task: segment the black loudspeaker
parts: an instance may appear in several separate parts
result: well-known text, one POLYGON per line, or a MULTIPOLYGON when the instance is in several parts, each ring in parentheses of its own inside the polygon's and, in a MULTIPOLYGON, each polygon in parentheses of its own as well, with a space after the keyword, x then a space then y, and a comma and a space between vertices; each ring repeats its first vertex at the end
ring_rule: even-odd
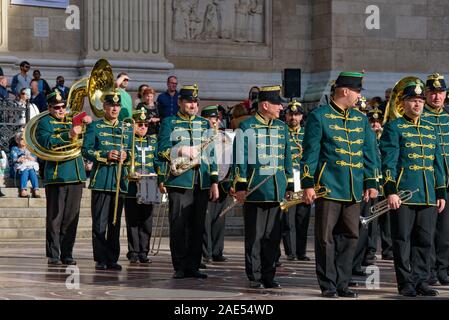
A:
POLYGON ((283 76, 283 81, 284 97, 287 98, 295 98, 293 97, 299 98, 301 95, 301 69, 284 69, 283 76))

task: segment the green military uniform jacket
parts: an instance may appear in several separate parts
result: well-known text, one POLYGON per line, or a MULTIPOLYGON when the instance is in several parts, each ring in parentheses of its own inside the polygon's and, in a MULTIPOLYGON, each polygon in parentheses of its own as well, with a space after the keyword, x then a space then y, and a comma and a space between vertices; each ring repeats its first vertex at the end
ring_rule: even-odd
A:
POLYGON ((302 155, 303 150, 302 146, 302 142, 304 138, 304 131, 302 127, 300 127, 296 130, 291 128, 289 128, 289 137, 291 148, 292 163, 293 169, 301 170, 300 169, 300 162, 302 155))
POLYGON ((233 156, 234 162, 232 170, 234 186, 235 191, 250 191, 261 182, 268 177, 274 174, 272 177, 247 197, 246 202, 262 203, 265 202, 280 202, 284 199, 286 191, 294 191, 293 181, 291 147, 289 137, 289 131, 287 125, 283 122, 279 120, 270 120, 264 119, 262 115, 257 114, 241 122, 234 141, 233 156))
POLYGON ((419 192, 414 193, 412 198, 404 203, 410 205, 436 205, 436 200, 445 198, 446 183, 445 181, 443 164, 440 147, 437 136, 437 131, 431 123, 420 118, 416 124, 404 115, 404 116, 386 124, 381 138, 380 145, 382 156, 382 170, 385 181, 384 186, 384 190, 385 196, 395 194, 400 190, 407 190, 414 191, 419 188, 419 192))
MULTIPOLYGON (((81 154, 78 157, 72 160, 60 162, 52 161, 46 161, 44 169, 44 185, 55 184, 63 184, 80 183, 86 181, 86 175, 83 160, 81 154)), ((69 132, 72 127, 72 123, 67 119, 60 120, 48 114, 40 120, 36 130, 36 137, 39 144, 48 149, 58 148, 73 143, 69 136, 69 132)))
POLYGON ((332 100, 329 105, 321 106, 309 114, 307 122, 303 144, 303 156, 301 160, 301 184, 303 189, 319 186, 326 186, 329 192, 324 198, 332 200, 349 202, 353 201, 361 202, 364 189, 378 188, 376 169, 378 165, 375 145, 376 141, 375 135, 369 124, 366 116, 358 110, 352 108, 345 110, 337 106, 332 100))
MULTIPOLYGON (((108 160, 108 153, 113 150, 120 151, 120 147, 122 134, 122 123, 120 120, 113 123, 105 119, 101 119, 88 125, 83 144, 82 153, 85 158, 93 162, 93 166, 90 177, 90 183, 89 188, 93 190, 109 192, 116 192, 116 179, 118 162, 108 160)), ((132 132, 133 128, 126 127, 123 138, 123 150, 127 152, 127 161, 130 156, 129 150, 131 146, 132 132)), ((122 165, 120 188, 120 193, 127 193, 128 187, 127 177, 128 173, 126 165, 122 165)))
POLYGON ((443 161, 445 172, 446 182, 446 186, 449 187, 449 178, 448 180, 449 172, 449 112, 444 108, 438 111, 426 104, 422 115, 421 119, 425 120, 431 123, 435 127, 436 131, 436 135, 440 145, 443 161))
MULTIPOLYGON (((135 171, 140 174, 156 174, 160 175, 161 171, 160 170, 159 162, 157 158, 157 135, 148 135, 150 136, 141 137, 137 135, 135 137, 135 171)), ((128 191, 127 198, 136 198, 137 190, 137 186, 135 181, 130 181, 128 187, 128 191)), ((130 162, 128 162, 128 171, 130 168, 130 162)))
MULTIPOLYGON (((169 164, 173 155, 180 146, 200 146, 207 138, 212 136, 209 121, 203 117, 195 116, 188 116, 178 111, 177 115, 165 118, 162 122, 158 139, 158 157, 160 161, 166 163, 165 186, 187 189, 193 189, 197 178, 201 189, 209 189, 212 183, 218 183, 218 177, 217 162, 213 159, 206 159, 202 157, 199 168, 192 168, 177 177, 169 173, 169 164)), ((213 158, 213 151, 208 153, 205 149, 205 154, 210 154, 213 158)), ((213 143, 210 148, 213 149, 213 143)))

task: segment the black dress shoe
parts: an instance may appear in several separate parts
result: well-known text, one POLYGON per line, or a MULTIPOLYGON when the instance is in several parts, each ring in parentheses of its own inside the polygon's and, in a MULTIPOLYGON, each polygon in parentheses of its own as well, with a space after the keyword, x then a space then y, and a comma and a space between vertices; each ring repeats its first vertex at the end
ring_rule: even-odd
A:
POLYGON ((282 288, 280 284, 276 281, 274 280, 270 280, 272 281, 264 281, 263 284, 265 288, 281 289, 282 288))
POLYGON ((282 265, 283 264, 279 261, 276 261, 275 266, 277 267, 281 267, 282 265))
POLYGON ((448 286, 449 284, 449 278, 447 277, 443 278, 439 278, 439 281, 442 286, 448 286))
POLYGON ((48 265, 54 265, 54 266, 58 265, 62 265, 61 261, 57 258, 49 258, 48 261, 48 265))
POLYGON ((206 264, 202 263, 200 263, 199 268, 200 269, 206 269, 207 268, 206 264))
POLYGON ((255 289, 263 289, 265 288, 263 284, 259 281, 250 281, 250 288, 255 289))
POLYGON ((337 289, 337 293, 339 297, 350 298, 357 298, 358 296, 359 295, 355 292, 347 288, 346 289, 338 290, 337 289))
POLYGON ((375 254, 373 253, 369 253, 365 255, 365 260, 372 261, 377 260, 377 258, 375 254))
POLYGON ((185 278, 185 276, 184 271, 180 270, 176 271, 175 271, 173 275, 173 278, 176 279, 181 279, 185 278))
POLYGON ((361 266, 365 266, 365 267, 373 265, 375 265, 374 262, 366 260, 363 260, 361 264, 361 266))
POLYGON ((140 257, 139 260, 140 263, 148 264, 152 263, 151 259, 150 259, 147 257, 140 257))
POLYGON ((97 264, 96 262, 95 269, 98 270, 107 270, 108 268, 107 264, 106 263, 98 262, 97 264))
POLYGON ((348 283, 348 287, 358 287, 358 282, 355 281, 351 279, 348 283))
POLYGON ((211 259, 209 258, 203 258, 202 262, 203 260, 203 264, 207 264, 211 262, 211 259))
POLYGON ((363 270, 353 270, 352 273, 352 275, 357 276, 366 277, 367 275, 367 273, 363 270))
POLYGON ((65 265, 75 265, 78 263, 72 258, 68 258, 66 259, 62 259, 62 264, 65 265))
POLYGON ((296 257, 292 255, 291 255, 287 257, 287 260, 290 261, 295 261, 296 259, 296 257))
POLYGON ((416 291, 417 294, 421 296, 437 296, 439 295, 439 291, 434 289, 429 288, 427 285, 420 285, 422 286, 417 286, 416 291))
POLYGON ((413 285, 406 285, 401 289, 399 290, 399 294, 406 297, 415 297, 417 296, 417 292, 416 291, 412 286, 413 285))
POLYGON ((6 196, 1 190, 0 193, 0 197, 5 197, 6 196))
POLYGON ((393 261, 394 259, 393 255, 383 255, 382 258, 382 260, 393 261))
POLYGON ((305 256, 300 256, 296 259, 299 261, 311 261, 311 259, 307 256, 303 255, 305 256))
POLYGON ((204 279, 208 278, 208 275, 199 271, 188 271, 190 272, 185 272, 185 276, 188 277, 193 278, 204 279))
POLYGON ((129 262, 132 264, 138 264, 139 260, 140 259, 136 256, 133 256, 129 258, 129 262))
POLYGON ((322 292, 322 297, 327 298, 338 298, 338 295, 336 291, 334 290, 326 290, 322 292))
POLYGON ((438 278, 436 276, 432 276, 428 281, 428 284, 432 286, 437 285, 438 283, 438 278))
POLYGON ((227 262, 228 260, 229 259, 223 256, 216 256, 218 257, 214 257, 211 259, 215 262, 227 262))
POLYGON ((120 264, 116 263, 111 263, 109 264, 108 265, 108 269, 113 270, 121 271, 122 270, 122 266, 120 264))

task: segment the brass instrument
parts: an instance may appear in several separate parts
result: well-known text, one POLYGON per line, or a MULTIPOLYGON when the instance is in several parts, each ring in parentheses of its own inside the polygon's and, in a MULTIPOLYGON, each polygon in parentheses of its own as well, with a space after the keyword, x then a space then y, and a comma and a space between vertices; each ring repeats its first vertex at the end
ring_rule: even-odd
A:
MULTIPOLYGON (((362 226, 367 227, 369 223, 373 221, 385 213, 386 213, 391 210, 390 209, 388 203, 388 199, 379 202, 370 208, 370 211, 372 215, 368 217, 360 217, 360 221, 362 225, 362 226)), ((411 199, 414 193, 419 192, 419 188, 414 191, 407 190, 403 191, 399 191, 397 194, 402 202, 404 202, 411 199)))
MULTIPOLYGON (((300 190, 300 191, 293 193, 291 197, 287 199, 285 199, 280 203, 280 207, 282 211, 288 211, 288 209, 296 205, 303 203, 303 190, 300 190)), ((327 187, 321 186, 317 186, 314 188, 316 193, 316 198, 318 198, 325 197, 330 191, 327 187)))
POLYGON ((403 78, 395 84, 393 89, 389 100, 386 107, 383 121, 383 125, 388 122, 396 119, 403 116, 404 112, 403 103, 402 99, 404 87, 409 83, 418 81, 423 82, 418 78, 413 76, 409 76, 403 78))
MULTIPOLYGON (((96 63, 89 77, 81 79, 73 84, 70 90, 67 102, 68 120, 83 110, 84 103, 84 99, 87 95, 92 112, 98 117, 102 117, 104 113, 101 100, 100 99, 104 92, 111 91, 114 87, 114 78, 110 64, 107 60, 99 59, 96 63)), ((24 134, 25 142, 29 150, 42 160, 49 161, 55 161, 59 162, 71 160, 76 158, 81 154, 82 138, 70 144, 49 149, 39 144, 36 138, 36 133, 37 127, 41 119, 50 113, 46 111, 34 117, 27 123, 24 134)))
POLYGON ((119 153, 120 155, 120 159, 118 163, 116 174, 116 185, 115 200, 113 220, 113 225, 115 226, 117 222, 118 201, 119 199, 120 189, 120 185, 123 163, 123 159, 121 159, 121 154, 124 150, 125 152, 124 145, 124 141, 126 134, 124 133, 129 132, 129 127, 131 127, 131 131, 133 140, 134 140, 134 126, 135 122, 134 119, 130 118, 125 118, 122 122, 121 132, 120 147, 119 153))
POLYGON ((215 133, 212 137, 206 138, 204 142, 199 145, 198 150, 198 154, 196 158, 192 159, 182 156, 183 157, 174 158, 170 163, 170 173, 175 176, 179 176, 191 169, 199 165, 201 161, 202 153, 211 143, 213 143, 217 136, 215 133))
MULTIPOLYGON (((246 197, 247 197, 259 188, 269 180, 276 175, 275 174, 275 173, 267 177, 258 184, 252 188, 252 189, 247 192, 246 197)), ((221 217, 223 216, 239 203, 237 201, 234 197, 232 197, 233 203, 226 208, 222 211, 219 217, 221 217)))

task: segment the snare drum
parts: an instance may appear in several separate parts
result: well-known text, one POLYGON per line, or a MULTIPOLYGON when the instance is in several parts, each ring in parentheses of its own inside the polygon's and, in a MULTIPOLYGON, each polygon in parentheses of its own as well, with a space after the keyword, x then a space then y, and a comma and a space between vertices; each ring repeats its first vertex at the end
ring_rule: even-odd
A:
POLYGON ((162 196, 159 190, 157 180, 157 176, 143 176, 137 183, 137 193, 136 195, 138 204, 158 204, 162 203, 162 196))

